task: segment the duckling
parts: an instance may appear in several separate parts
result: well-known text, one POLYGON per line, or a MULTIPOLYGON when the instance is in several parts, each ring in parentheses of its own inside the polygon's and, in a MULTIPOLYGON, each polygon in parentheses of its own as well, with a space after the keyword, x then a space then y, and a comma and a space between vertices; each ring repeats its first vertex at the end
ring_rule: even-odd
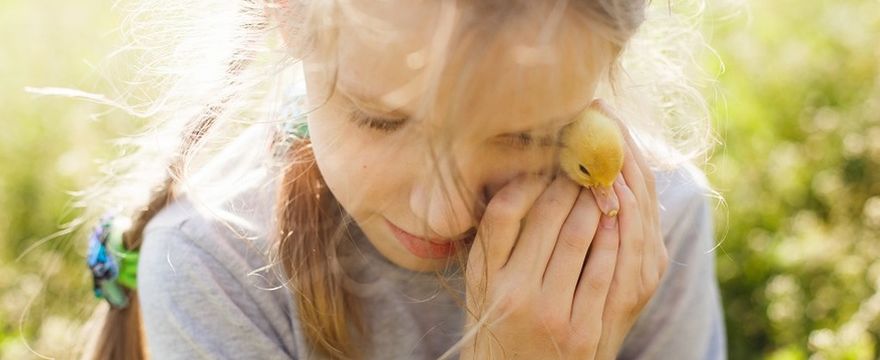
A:
POLYGON ((624 141, 623 136, 616 122, 591 105, 579 115, 576 121, 568 125, 561 130, 559 141, 561 148, 559 154, 560 168, 575 182, 592 190, 601 212, 609 216, 616 216, 619 210, 619 203, 612 186, 616 178, 622 169, 624 157, 624 141))

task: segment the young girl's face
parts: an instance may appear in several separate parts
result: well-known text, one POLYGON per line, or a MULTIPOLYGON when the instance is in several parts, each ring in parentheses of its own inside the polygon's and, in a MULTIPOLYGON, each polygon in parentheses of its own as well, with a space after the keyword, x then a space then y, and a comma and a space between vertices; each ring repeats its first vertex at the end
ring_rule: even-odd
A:
POLYGON ((329 100, 309 116, 310 134, 316 161, 328 187, 372 243, 389 261, 410 270, 427 271, 444 267, 454 251, 461 251, 463 239, 472 238, 486 203, 496 191, 515 176, 526 173, 552 174, 556 167, 554 135, 591 103, 599 77, 606 71, 613 58, 612 45, 590 29, 589 20, 569 9, 560 15, 554 28, 544 28, 554 16, 552 9, 528 9, 528 13, 514 14, 500 21, 488 18, 453 32, 446 44, 448 1, 352 1, 350 9, 341 13, 357 13, 379 23, 342 21, 337 38, 336 75, 327 70, 328 59, 304 59, 310 103, 317 106, 331 93, 329 100), (429 112, 418 113, 425 100, 433 102, 429 112), (431 70, 444 60, 442 73, 431 70), (441 57, 431 46, 446 52, 441 57))

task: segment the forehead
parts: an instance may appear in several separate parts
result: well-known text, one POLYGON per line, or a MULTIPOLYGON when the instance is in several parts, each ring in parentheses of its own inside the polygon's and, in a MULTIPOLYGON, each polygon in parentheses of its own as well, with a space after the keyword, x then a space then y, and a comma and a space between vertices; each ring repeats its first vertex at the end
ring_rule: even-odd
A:
POLYGON ((338 59, 337 88, 343 94, 369 102, 372 107, 388 111, 399 109, 401 113, 418 115, 431 122, 452 122, 459 128, 463 125, 476 125, 487 131, 515 131, 550 125, 582 110, 590 101, 598 79, 612 60, 611 44, 600 36, 583 16, 570 9, 555 13, 550 9, 535 8, 533 12, 504 18, 486 16, 486 21, 468 10, 449 8, 444 1, 353 1, 344 6, 342 23, 338 37, 338 59), (431 104, 429 115, 424 112, 426 102, 431 104))

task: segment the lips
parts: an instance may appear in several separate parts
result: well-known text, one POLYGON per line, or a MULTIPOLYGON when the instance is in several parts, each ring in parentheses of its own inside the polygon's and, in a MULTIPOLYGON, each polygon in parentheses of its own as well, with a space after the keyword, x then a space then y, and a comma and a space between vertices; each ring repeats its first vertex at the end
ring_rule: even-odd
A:
MULTIPOLYGON (((441 259, 446 258, 452 255, 456 252, 457 248, 461 246, 463 242, 444 239, 427 239, 415 236, 396 226, 386 219, 386 223, 394 235, 408 251, 418 257, 428 259, 441 259)), ((461 239, 466 240, 467 238, 461 239)))

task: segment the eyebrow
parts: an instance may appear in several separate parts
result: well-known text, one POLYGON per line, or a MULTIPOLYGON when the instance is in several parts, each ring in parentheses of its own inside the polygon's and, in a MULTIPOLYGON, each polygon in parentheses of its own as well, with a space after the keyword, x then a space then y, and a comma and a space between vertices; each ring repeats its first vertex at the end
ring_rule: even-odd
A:
MULTIPOLYGON (((412 118, 412 114, 401 108, 395 108, 387 104, 371 99, 381 99, 381 96, 370 96, 353 89, 347 89, 341 86, 337 86, 336 89, 360 108, 376 115, 383 114, 387 114, 395 117, 406 118, 412 118)), ((502 136, 517 135, 523 133, 531 133, 537 130, 542 129, 560 128, 575 121, 575 117, 580 114, 589 107, 591 102, 588 102, 573 113, 547 119, 548 124, 509 132, 505 132, 502 136)), ((541 141, 551 139, 553 135, 536 138, 541 141)))

